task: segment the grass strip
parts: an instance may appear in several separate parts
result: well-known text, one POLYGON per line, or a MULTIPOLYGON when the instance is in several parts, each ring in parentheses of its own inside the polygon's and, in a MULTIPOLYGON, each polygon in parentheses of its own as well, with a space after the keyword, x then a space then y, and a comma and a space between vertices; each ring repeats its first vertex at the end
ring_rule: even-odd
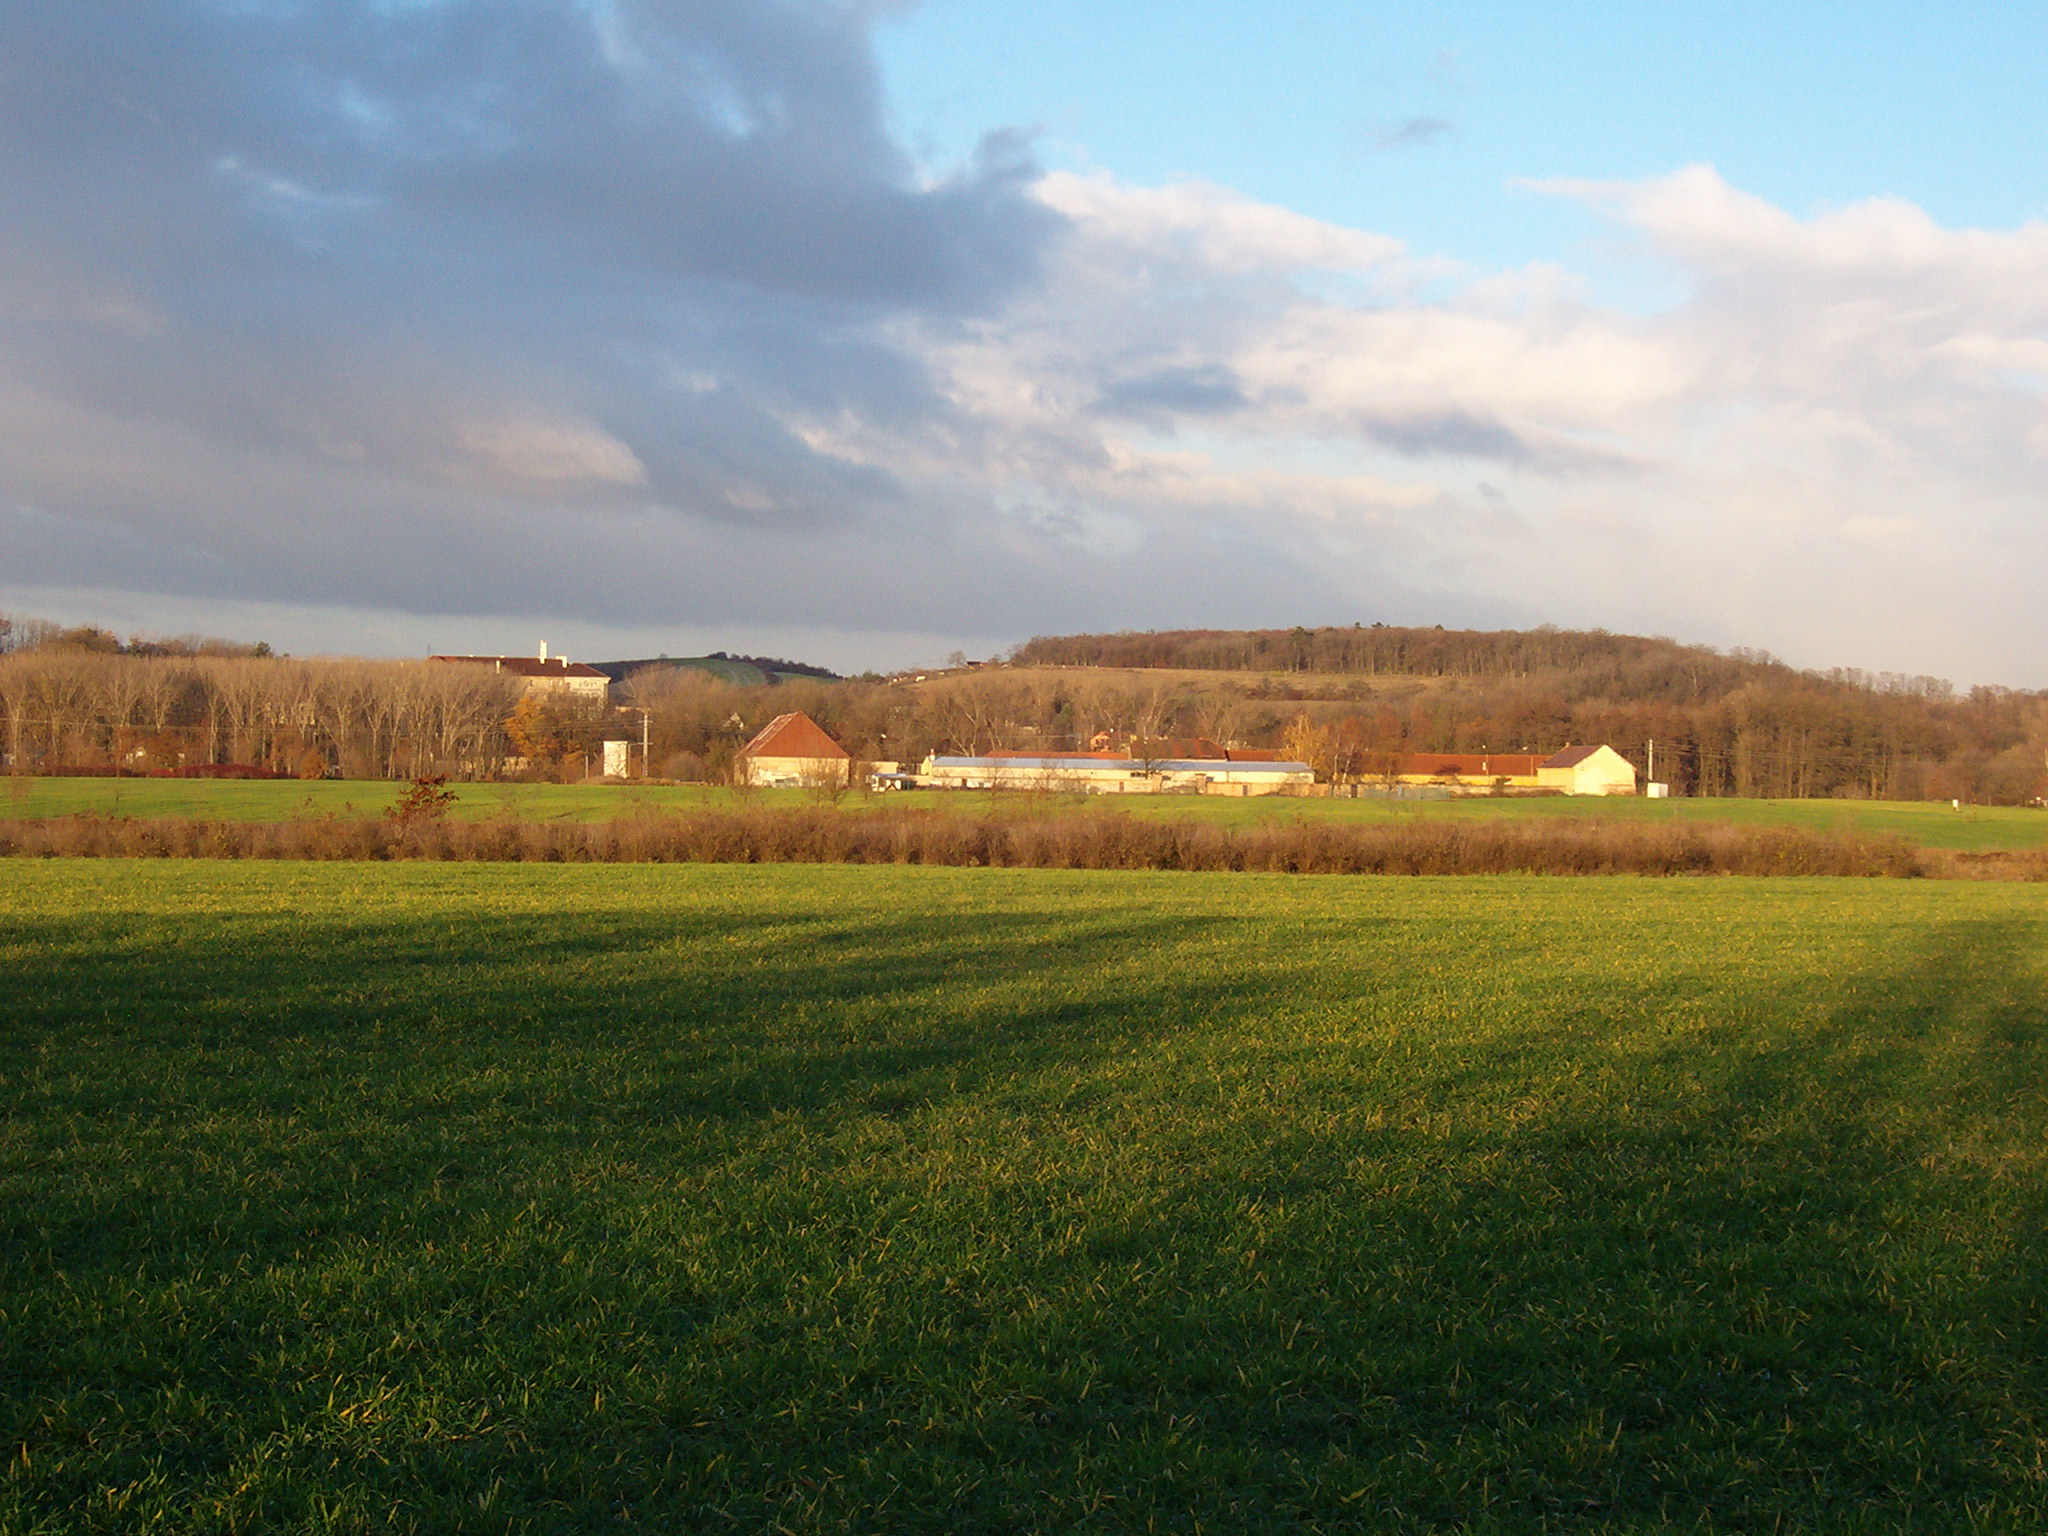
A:
MULTIPOLYGON (((1793 826, 1817 832, 1902 839, 1916 846, 1972 852, 2024 852, 2048 847, 2048 811, 2043 808, 1805 799, 1582 797, 1470 797, 1433 802, 1285 796, 1247 798, 1171 795, 1087 796, 1035 791, 910 791, 871 795, 846 793, 833 806, 844 815, 914 808, 981 819, 1100 815, 1248 827, 1296 820, 1348 824, 1578 820, 1659 825, 1694 822, 1793 826)), ((0 783, 0 817, 17 821, 72 816, 271 821, 376 818, 404 792, 404 784, 381 780, 217 781, 7 776, 0 783)), ((809 791, 768 789, 745 792, 707 785, 477 782, 456 784, 455 820, 608 822, 646 814, 816 805, 809 791)))

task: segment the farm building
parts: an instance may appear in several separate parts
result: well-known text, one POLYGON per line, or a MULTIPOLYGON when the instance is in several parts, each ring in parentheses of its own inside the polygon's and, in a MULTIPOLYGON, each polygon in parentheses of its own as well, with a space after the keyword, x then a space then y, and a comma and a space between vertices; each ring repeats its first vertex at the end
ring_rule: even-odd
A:
POLYGON ((529 691, 559 692, 573 697, 593 699, 603 703, 608 697, 610 680, 603 672, 584 664, 571 662, 565 657, 550 657, 544 642, 537 657, 476 655, 435 655, 428 658, 429 662, 485 666, 496 672, 521 677, 529 691))
POLYGON ((934 756, 925 760, 918 774, 919 783, 928 787, 984 789, 1005 788, 1071 793, 1199 793, 1246 796, 1288 792, 1313 783, 1314 774, 1307 764, 1269 760, 1247 761, 1230 758, 1174 759, 1135 759, 1118 754, 1089 753, 1037 756, 1005 753, 980 757, 934 756))
POLYGON ((792 711, 773 718, 740 752, 748 784, 764 787, 782 787, 847 784, 851 769, 850 754, 806 714, 792 711))
POLYGON ((1632 795, 1637 793, 1637 773, 1635 767, 1609 746, 1601 745, 1568 748, 1545 760, 1539 770, 1539 781, 1544 787, 1557 789, 1568 795, 1632 795))
POLYGON ((1524 753, 1413 753, 1388 756, 1378 777, 1409 786, 1435 786, 1455 792, 1559 793, 1569 795, 1636 794, 1636 769, 1609 746, 1571 747, 1551 755, 1524 753))
POLYGON ((1391 757, 1390 764, 1397 783, 1416 785, 1439 785, 1476 790, 1504 789, 1533 790, 1539 787, 1544 754, 1512 753, 1409 753, 1391 757))

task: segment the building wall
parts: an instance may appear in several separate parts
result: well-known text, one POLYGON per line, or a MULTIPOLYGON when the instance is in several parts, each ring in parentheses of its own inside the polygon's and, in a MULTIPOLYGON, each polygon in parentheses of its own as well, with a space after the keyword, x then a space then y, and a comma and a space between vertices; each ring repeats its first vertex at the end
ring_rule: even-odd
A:
POLYGON ((602 700, 608 698, 609 682, 605 677, 588 678, 572 677, 528 677, 523 680, 529 690, 559 693, 602 700))
POLYGON ((920 771, 920 780, 935 787, 1031 790, 1047 793, 1121 794, 1201 793, 1249 796, 1291 792, 1314 781, 1311 772, 1254 771, 1258 765, 1221 763, 1198 770, 1149 771, 1125 759, 1050 768, 1037 764, 1010 764, 998 761, 970 764, 943 764, 927 761, 920 771))
POLYGON ((1487 792, 1499 785, 1509 789, 1535 789, 1542 783, 1540 777, 1523 775, 1453 776, 1403 773, 1396 775, 1396 782, 1406 785, 1435 785, 1455 788, 1473 792, 1487 792))
POLYGON ((848 779, 850 764, 847 758, 749 757, 747 761, 747 782, 758 787, 804 787, 823 784, 845 784, 848 779))

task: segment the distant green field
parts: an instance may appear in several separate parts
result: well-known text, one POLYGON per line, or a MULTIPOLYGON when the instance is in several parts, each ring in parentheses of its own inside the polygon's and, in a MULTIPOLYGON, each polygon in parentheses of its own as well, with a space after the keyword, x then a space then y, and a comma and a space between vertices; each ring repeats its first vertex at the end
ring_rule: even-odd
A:
POLYGON ((10 861, 0 883, 0 1531, 2037 1531, 2048 1527, 2048 913, 2030 887, 1926 882, 1330 879, 819 866, 287 865, 10 861))
MULTIPOLYGON (((1341 821, 1379 821, 1410 818, 1603 817, 1639 822, 1696 821, 1790 825, 1829 831, 1899 836, 1919 846, 1970 850, 2029 849, 2048 845, 2048 811, 2032 808, 1970 807, 1957 811, 1944 802, 1857 802, 1826 800, 1686 799, 1652 800, 1634 797, 1472 798, 1438 801, 1132 796, 1092 798, 1095 808, 1177 819, 1199 819, 1241 824, 1272 816, 1305 816, 1341 821)), ((904 803, 972 802, 983 809, 1029 797, 918 791, 904 796, 904 803)))
MULTIPOLYGON (((381 815, 407 786, 384 780, 248 781, 16 777, 0 779, 0 815, 29 817, 88 814, 278 821, 300 817, 381 815)), ((669 809, 730 801, 730 791, 690 786, 551 785, 456 784, 456 815, 478 818, 507 813, 524 820, 602 820, 647 806, 669 809)), ((762 792, 762 796, 802 801, 800 792, 762 792)))
MULTIPOLYGON (((1041 814, 1049 809, 1244 824, 1280 816, 1362 822, 1423 817, 1576 816, 1767 823, 1902 837, 1919 846, 1977 851, 2048 847, 2048 810, 1969 806, 1958 812, 1944 802, 1853 802, 1828 800, 1485 798, 1426 802, 1172 796, 1038 796, 1022 793, 916 791, 882 796, 848 795, 838 805, 847 812, 882 804, 1001 814, 1041 814)), ((38 817, 83 813, 258 820, 378 814, 395 799, 403 786, 383 781, 203 781, 21 777, 0 780, 0 815, 38 817)), ((455 814, 475 818, 505 814, 524 820, 596 821, 646 810, 664 811, 734 803, 731 791, 698 786, 542 785, 458 784, 455 814)), ((753 804, 808 804, 804 791, 757 791, 753 804)))

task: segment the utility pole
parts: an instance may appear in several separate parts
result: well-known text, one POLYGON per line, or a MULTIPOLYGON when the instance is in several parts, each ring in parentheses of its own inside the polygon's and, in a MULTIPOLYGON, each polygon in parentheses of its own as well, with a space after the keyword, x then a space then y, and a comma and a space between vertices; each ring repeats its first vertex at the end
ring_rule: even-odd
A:
POLYGON ((641 758, 643 779, 651 778, 650 747, 650 711, 644 707, 640 710, 642 717, 642 751, 641 758))
POLYGON ((1647 743, 1648 751, 1648 761, 1647 782, 1655 783, 1655 746, 1654 739, 1650 738, 1647 743))

